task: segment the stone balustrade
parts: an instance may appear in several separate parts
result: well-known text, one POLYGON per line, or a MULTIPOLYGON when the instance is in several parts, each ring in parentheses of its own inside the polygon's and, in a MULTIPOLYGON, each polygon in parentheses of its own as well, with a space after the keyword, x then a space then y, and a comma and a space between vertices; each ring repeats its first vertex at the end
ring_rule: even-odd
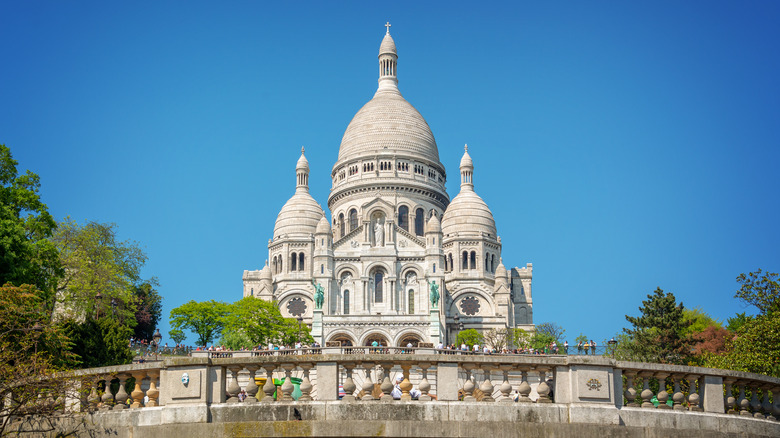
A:
MULTIPOLYGON (((707 417, 729 425, 728 419, 738 422, 743 418, 759 422, 776 436, 780 436, 780 379, 742 372, 694 367, 617 361, 602 357, 517 355, 442 354, 436 350, 378 347, 325 347, 316 349, 263 351, 199 352, 188 358, 169 358, 162 362, 80 370, 68 375, 64 386, 79 387, 81 396, 72 397, 60 405, 66 410, 119 416, 121 412, 150 412, 152 424, 204 423, 248 414, 247 409, 269 409, 273 406, 312 409, 323 404, 365 406, 371 413, 375 403, 420 405, 425 413, 434 406, 476 405, 497 407, 495 412, 506 412, 504 405, 516 410, 550 414, 551 421, 616 425, 678 424, 681 420, 700 425, 707 417), (132 388, 124 389, 129 379, 133 379, 132 388)), ((729 429, 721 424, 718 430, 729 429)))

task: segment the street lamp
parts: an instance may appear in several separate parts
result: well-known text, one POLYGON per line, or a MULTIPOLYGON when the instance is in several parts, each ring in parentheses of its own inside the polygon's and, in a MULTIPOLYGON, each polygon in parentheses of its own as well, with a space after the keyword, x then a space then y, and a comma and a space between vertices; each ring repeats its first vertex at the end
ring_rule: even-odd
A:
POLYGON ((99 292, 95 295, 96 305, 96 319, 100 318, 99 317, 100 304, 102 303, 102 299, 103 297, 101 293, 99 292))
POLYGON ((161 333, 159 331, 159 327, 153 335, 153 339, 152 341, 155 348, 155 360, 159 360, 157 354, 162 337, 161 333))
POLYGON ((116 314, 116 309, 118 305, 116 298, 112 298, 111 300, 112 314, 115 318, 116 314))
POLYGON ((460 319, 460 318, 459 314, 455 314, 453 318, 455 323, 455 327, 457 328, 456 337, 455 341, 457 342, 457 339, 459 332, 463 330, 464 324, 460 319))
POLYGON ((615 347, 617 343, 613 336, 608 342, 610 354, 614 354, 615 350, 615 347))

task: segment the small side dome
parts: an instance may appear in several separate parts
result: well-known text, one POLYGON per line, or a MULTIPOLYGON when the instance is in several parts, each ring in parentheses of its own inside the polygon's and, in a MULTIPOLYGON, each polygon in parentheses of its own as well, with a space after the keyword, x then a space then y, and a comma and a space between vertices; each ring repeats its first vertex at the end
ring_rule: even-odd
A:
POLYGON ((434 213, 429 220, 427 224, 427 228, 426 232, 429 233, 441 233, 442 229, 441 224, 436 214, 434 213))
POLYGON ((311 196, 307 191, 296 191, 296 193, 287 201, 278 214, 274 230, 274 239, 285 234, 292 235, 307 236, 316 232, 317 225, 324 216, 324 213, 321 207, 311 196))
POLYGON ((457 233, 463 235, 473 235, 488 234, 494 238, 497 236, 495 221, 492 213, 485 202, 472 190, 462 190, 453 200, 447 208, 443 216, 441 223, 442 232, 445 236, 457 233))
POLYGON ((323 216, 320 220, 317 226, 316 230, 316 234, 326 234, 330 235, 332 231, 331 228, 329 221, 323 216))
POLYGON ((379 53, 380 57, 383 54, 390 54, 397 55, 396 46, 393 39, 390 34, 388 28, 388 31, 384 37, 381 43, 379 53))
POLYGON ((498 266, 496 268, 495 275, 498 279, 498 277, 504 278, 507 275, 507 271, 503 262, 502 257, 501 259, 500 257, 498 266))
POLYGON ((260 276, 261 280, 271 280, 272 278, 272 273, 267 261, 266 259, 266 264, 260 272, 260 276))

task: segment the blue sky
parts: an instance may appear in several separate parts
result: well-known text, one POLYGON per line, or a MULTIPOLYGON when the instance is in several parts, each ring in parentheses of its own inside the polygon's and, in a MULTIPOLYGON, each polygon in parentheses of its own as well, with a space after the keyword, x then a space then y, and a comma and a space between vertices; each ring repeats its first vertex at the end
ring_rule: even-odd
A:
POLYGON ((278 210, 295 190, 295 163, 304 145, 310 162, 312 195, 326 206, 332 168, 346 124, 376 90, 378 48, 388 19, 399 51, 399 88, 431 125, 447 172, 450 198, 458 192, 458 164, 465 142, 475 163, 475 189, 494 212, 507 267, 534 263, 534 322, 553 321, 566 328, 569 341, 582 332, 600 342, 618 332, 656 286, 671 292, 688 307, 699 307, 721 321, 746 309, 734 298, 736 275, 759 268, 780 271, 780 243, 777 163, 780 159, 780 56, 780 3, 768 1, 501 3, 445 2, 176 2, 0 2, 0 142, 9 146, 20 165, 41 175, 43 197, 54 217, 117 223, 122 238, 138 241, 150 257, 143 274, 159 277, 164 298, 163 332, 167 335, 169 310, 191 299, 239 300, 242 270, 262 268, 278 210))

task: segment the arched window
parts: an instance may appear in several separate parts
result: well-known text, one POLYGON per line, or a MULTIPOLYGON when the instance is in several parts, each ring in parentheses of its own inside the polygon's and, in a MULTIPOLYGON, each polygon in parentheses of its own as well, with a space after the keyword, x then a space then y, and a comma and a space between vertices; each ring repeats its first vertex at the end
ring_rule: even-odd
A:
POLYGON ((444 261, 445 265, 446 266, 444 268, 446 273, 448 270, 448 261, 446 256, 445 255, 444 261))
POLYGON ((454 270, 453 259, 453 257, 451 253, 449 255, 449 263, 450 271, 454 270))
POLYGON ((486 253, 485 257, 485 261, 484 265, 485 267, 485 271, 490 272, 490 268, 489 263, 490 255, 486 253))
POLYGON ((467 270, 468 268, 468 252, 466 251, 464 251, 462 255, 462 268, 463 270, 467 270))
POLYGON ((433 263, 433 273, 436 273, 436 265, 437 264, 433 263))
POLYGON ((376 271, 374 276, 375 302, 378 303, 383 302, 383 271, 376 271))
POLYGON ((290 271, 295 271, 297 270, 296 265, 297 267, 297 254, 292 252, 291 257, 290 271))
POLYGON ((495 273, 496 269, 495 260, 495 254, 494 254, 492 255, 491 256, 491 272, 495 273))
POLYGON ((304 253, 300 253, 299 256, 299 260, 298 269, 299 271, 303 271, 304 269, 304 253))
POLYGON ((470 255, 470 269, 476 269, 476 252, 472 251, 470 255))
POLYGON ((345 234, 345 229, 344 214, 342 213, 340 214, 339 215, 339 227, 340 237, 343 237, 345 234))
POLYGON ((409 208, 406 206, 400 206, 398 210, 398 223, 399 227, 409 232, 409 208))
POLYGON ((424 233, 424 227, 425 213, 422 208, 418 208, 415 212, 415 234, 421 237, 424 233))
POLYGON ((277 273, 277 259, 275 255, 272 260, 272 271, 273 273, 277 273))
POLYGON ((283 259, 280 254, 278 257, 278 264, 277 269, 278 269, 277 273, 282 273, 283 271, 283 259))
POLYGON ((349 313, 349 297, 350 293, 348 289, 343 292, 343 314, 348 315, 349 313))
POLYGON ((321 264, 321 274, 325 273, 324 272, 324 264, 321 264))
POLYGON ((350 232, 354 231, 358 226, 358 221, 357 210, 353 208, 353 209, 350 210, 349 214, 350 232))
POLYGON ((414 307, 415 301, 414 291, 415 290, 411 289, 408 292, 408 313, 410 314, 414 314, 415 312, 415 305, 414 307))

